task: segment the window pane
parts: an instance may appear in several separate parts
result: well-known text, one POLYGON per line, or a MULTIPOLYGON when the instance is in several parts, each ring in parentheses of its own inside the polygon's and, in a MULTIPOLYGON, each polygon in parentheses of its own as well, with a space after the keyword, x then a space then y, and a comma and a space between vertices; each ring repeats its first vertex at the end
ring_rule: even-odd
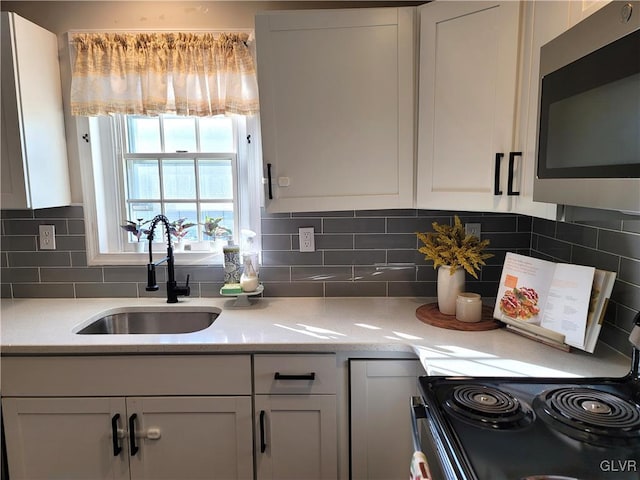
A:
POLYGON ((231 117, 218 116, 214 117, 203 117, 199 120, 201 152, 218 153, 231 152, 235 151, 233 145, 233 123, 231 117))
MULTIPOLYGON (((221 219, 217 224, 218 227, 215 231, 215 237, 230 239, 233 234, 234 220, 233 203, 217 203, 213 204, 201 203, 201 223, 204 224, 206 217, 214 220, 221 219)), ((212 236, 210 235, 203 234, 203 240, 213 240, 212 236)))
POLYGON ((161 152, 160 127, 158 118, 146 117, 128 116, 127 119, 128 130, 129 150, 130 153, 154 153, 161 152))
POLYGON ((153 160, 129 159, 127 163, 128 191, 129 199, 160 199, 160 185, 158 164, 158 160, 153 160))
POLYGON ((195 118, 191 117, 163 117, 165 141, 165 153, 172 153, 180 151, 197 152, 195 122, 195 118))
POLYGON ((189 240, 198 241, 197 211, 195 203, 167 203, 165 206, 165 214, 170 222, 175 222, 181 219, 184 219, 183 226, 190 222, 196 225, 186 229, 183 238, 189 240))
POLYGON ((162 161, 163 186, 164 190, 164 197, 168 199, 196 199, 195 160, 191 159, 168 159, 162 161))
MULTIPOLYGON (((128 204, 128 212, 127 219, 138 223, 142 224, 142 230, 147 230, 150 226, 150 222, 157 214, 161 213, 161 208, 159 203, 151 203, 133 202, 128 204)), ((129 242, 135 242, 138 240, 133 234, 129 233, 129 242)), ((156 234, 155 239, 158 240, 159 236, 160 230, 156 230, 156 234)), ((146 234, 142 234, 140 239, 145 240, 146 238, 146 234)))
POLYGON ((219 160, 203 160, 198 160, 200 197, 203 199, 233 199, 233 187, 232 164, 231 159, 219 160))

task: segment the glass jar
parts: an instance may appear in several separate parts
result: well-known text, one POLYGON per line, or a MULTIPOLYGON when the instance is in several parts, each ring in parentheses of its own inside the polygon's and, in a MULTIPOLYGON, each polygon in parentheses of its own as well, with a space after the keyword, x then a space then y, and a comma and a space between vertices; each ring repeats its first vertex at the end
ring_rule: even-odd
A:
POLYGON ((456 319, 463 322, 479 322, 482 318, 482 305, 481 296, 476 293, 464 292, 459 294, 456 299, 456 319))

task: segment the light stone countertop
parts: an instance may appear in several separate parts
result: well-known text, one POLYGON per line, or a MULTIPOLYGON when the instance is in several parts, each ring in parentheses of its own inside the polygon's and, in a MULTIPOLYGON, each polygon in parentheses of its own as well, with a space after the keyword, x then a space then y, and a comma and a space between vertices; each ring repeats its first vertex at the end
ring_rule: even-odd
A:
POLYGON ((253 298, 251 307, 233 307, 233 300, 226 298, 187 298, 172 306, 158 298, 129 299, 125 298, 65 299, 5 299, 1 301, 0 334, 0 351, 2 355, 183 353, 282 352, 343 352, 385 357, 418 355, 429 374, 480 376, 620 377, 630 370, 630 359, 599 342, 594 355, 576 350, 568 353, 519 336, 503 329, 480 332, 455 331, 428 325, 415 318, 416 307, 434 300, 423 298, 310 298, 253 298), (74 332, 113 309, 126 307, 165 309, 216 307, 223 311, 212 326, 202 331, 186 334, 148 335, 79 335, 74 332))

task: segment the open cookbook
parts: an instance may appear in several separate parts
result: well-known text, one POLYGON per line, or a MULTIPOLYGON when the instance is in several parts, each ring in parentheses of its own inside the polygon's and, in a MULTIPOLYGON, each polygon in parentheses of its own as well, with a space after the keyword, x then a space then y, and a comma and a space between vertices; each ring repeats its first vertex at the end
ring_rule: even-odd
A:
POLYGON ((506 256, 500 281, 493 317, 507 324, 507 327, 515 332, 562 349, 568 350, 573 347, 593 353, 600 331, 605 311, 616 277, 616 273, 578 265, 558 263, 533 258, 509 252, 506 256))

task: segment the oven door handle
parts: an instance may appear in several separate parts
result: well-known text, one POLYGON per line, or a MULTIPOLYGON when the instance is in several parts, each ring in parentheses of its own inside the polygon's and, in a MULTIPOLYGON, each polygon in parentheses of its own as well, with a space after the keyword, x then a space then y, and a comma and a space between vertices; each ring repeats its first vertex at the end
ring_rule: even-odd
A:
POLYGON ((411 409, 410 407, 411 414, 412 436, 414 451, 421 451, 421 445, 418 428, 417 420, 427 418, 426 410, 426 406, 422 400, 421 396, 412 396, 411 399, 411 409))
POLYGON ((410 471, 410 479, 431 480, 432 478, 427 459, 422 451, 417 422, 418 419, 427 419, 426 406, 420 396, 413 396, 411 399, 411 414, 412 434, 414 450, 411 462, 410 471))

